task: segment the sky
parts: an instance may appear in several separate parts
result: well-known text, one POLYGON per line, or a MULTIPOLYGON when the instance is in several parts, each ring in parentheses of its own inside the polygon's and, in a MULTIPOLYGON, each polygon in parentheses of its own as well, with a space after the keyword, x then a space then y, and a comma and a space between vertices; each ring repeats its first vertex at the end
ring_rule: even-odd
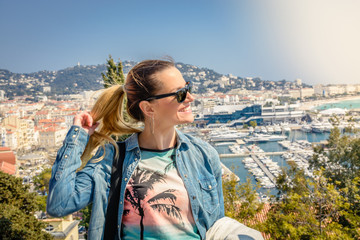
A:
POLYGON ((360 1, 356 0, 183 0, 102 0, 63 0, 59 1, 39 0, 0 0, 0 69, 6 69, 18 73, 28 73, 43 70, 58 70, 73 66, 79 62, 83 65, 95 65, 105 63, 110 53, 114 59, 140 61, 145 59, 160 58, 170 56, 176 61, 212 69, 222 74, 231 74, 241 77, 259 77, 264 80, 284 80, 293 81, 299 77, 306 84, 360 84, 360 1))

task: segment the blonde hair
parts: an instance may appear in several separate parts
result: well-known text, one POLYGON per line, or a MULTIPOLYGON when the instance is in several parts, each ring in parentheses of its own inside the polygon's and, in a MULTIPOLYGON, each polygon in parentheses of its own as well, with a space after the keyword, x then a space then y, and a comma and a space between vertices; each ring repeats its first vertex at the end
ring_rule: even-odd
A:
POLYGON ((115 85, 105 89, 97 100, 90 113, 94 123, 100 121, 99 130, 94 132, 90 137, 81 158, 83 166, 90 160, 93 151, 100 146, 104 149, 104 154, 93 161, 101 161, 105 155, 105 144, 108 142, 114 146, 116 153, 115 158, 119 157, 119 150, 116 142, 111 136, 116 137, 137 132, 141 132, 141 129, 135 125, 146 120, 139 106, 139 103, 153 95, 162 86, 159 80, 155 78, 156 73, 168 68, 174 67, 174 63, 172 59, 168 60, 145 60, 135 65, 129 72, 124 85, 115 85), (124 118, 125 106, 127 114, 126 119, 124 118))
POLYGON ((104 90, 94 105, 90 113, 93 118, 93 122, 100 122, 99 130, 94 132, 90 137, 89 140, 81 157, 83 164, 84 165, 91 157, 93 150, 100 146, 104 149, 104 155, 103 155, 93 161, 100 161, 104 158, 105 154, 105 143, 109 142, 115 147, 116 153, 115 157, 118 157, 119 153, 118 146, 115 140, 110 136, 115 136, 115 137, 142 131, 140 129, 131 126, 133 119, 125 120, 124 118, 125 96, 126 96, 123 85, 114 85, 104 90))

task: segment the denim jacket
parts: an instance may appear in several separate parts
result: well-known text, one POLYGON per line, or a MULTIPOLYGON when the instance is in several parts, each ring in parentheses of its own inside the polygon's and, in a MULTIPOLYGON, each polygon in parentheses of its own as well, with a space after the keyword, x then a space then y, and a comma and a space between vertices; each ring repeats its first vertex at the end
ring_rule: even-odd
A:
MULTIPOLYGON (((110 187, 112 162, 115 155, 115 147, 111 144, 105 144, 105 156, 103 160, 96 162, 91 160, 103 155, 104 151, 100 146, 94 156, 81 171, 76 171, 81 165, 81 156, 89 139, 89 135, 80 127, 73 125, 68 132, 62 146, 58 151, 56 159, 52 169, 52 174, 49 186, 49 194, 47 200, 47 212, 54 217, 61 217, 77 211, 92 203, 92 210, 88 232, 89 239, 102 239, 105 223, 105 217, 110 187)), ((216 220, 224 217, 224 206, 222 188, 222 170, 218 153, 211 145, 195 137, 176 130, 177 134, 176 161, 177 168, 187 190, 195 223, 202 239, 205 239, 206 232, 216 220)), ((123 166, 123 171, 119 204, 118 221, 118 233, 116 239, 120 239, 120 230, 123 211, 124 195, 126 186, 141 158, 137 132, 125 140, 126 150, 123 166)))

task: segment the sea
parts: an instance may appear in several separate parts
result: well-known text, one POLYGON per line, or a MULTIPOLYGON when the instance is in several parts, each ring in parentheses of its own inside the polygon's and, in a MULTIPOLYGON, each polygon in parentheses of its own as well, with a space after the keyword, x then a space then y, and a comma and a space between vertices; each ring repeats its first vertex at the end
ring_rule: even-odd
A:
MULTIPOLYGON (((245 157, 234 157, 230 158, 220 158, 221 162, 240 178, 240 184, 246 182, 247 178, 250 178, 252 184, 255 186, 257 181, 251 173, 244 167, 244 163, 242 161, 245 157)), ((287 140, 291 141, 302 140, 306 140, 310 142, 320 142, 328 139, 330 133, 326 132, 320 133, 304 132, 300 130, 294 130, 288 133, 284 133, 283 135, 287 136, 287 140)), ((258 143, 246 144, 245 146, 254 144, 258 146, 266 152, 274 152, 287 151, 277 142, 256 142, 258 143)), ((280 167, 284 167, 288 168, 289 166, 285 160, 279 155, 271 155, 269 156, 273 161, 277 162, 280 167)), ((220 146, 213 145, 220 155, 221 154, 231 153, 229 147, 230 143, 229 145, 218 145, 220 146)), ((258 192, 264 194, 273 195, 277 195, 277 188, 268 189, 260 188, 258 192)))
POLYGON ((324 110, 332 108, 352 109, 360 109, 360 98, 352 100, 348 100, 339 102, 330 103, 321 105, 315 108, 316 109, 320 110, 324 110))

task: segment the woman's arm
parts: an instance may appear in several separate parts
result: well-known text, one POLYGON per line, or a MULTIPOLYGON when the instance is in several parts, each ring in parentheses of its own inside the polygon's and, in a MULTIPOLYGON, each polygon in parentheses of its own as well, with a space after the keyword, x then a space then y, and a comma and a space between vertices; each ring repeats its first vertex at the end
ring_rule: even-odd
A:
POLYGON ((68 132, 62 146, 58 151, 56 159, 52 169, 52 174, 49 185, 49 194, 47 200, 47 211, 51 216, 61 217, 81 209, 91 202, 93 185, 93 180, 92 176, 93 172, 89 171, 81 171, 76 174, 76 170, 81 166, 81 160, 80 158, 86 146, 89 136, 80 126, 72 126, 68 132))
MULTIPOLYGON (((64 140, 63 145, 58 151, 56 159, 52 169, 52 176, 49 185, 49 194, 47 200, 47 211, 50 215, 60 217, 82 209, 90 203, 92 198, 94 182, 93 175, 95 171, 95 167, 85 167, 83 170, 76 173, 76 171, 81 165, 81 156, 85 148, 90 136, 94 131, 98 124, 92 124, 92 118, 89 113, 84 112, 77 115, 74 119, 74 125, 69 130, 64 140)), ((94 157, 98 157, 101 153, 102 148, 100 148, 94 157)))

